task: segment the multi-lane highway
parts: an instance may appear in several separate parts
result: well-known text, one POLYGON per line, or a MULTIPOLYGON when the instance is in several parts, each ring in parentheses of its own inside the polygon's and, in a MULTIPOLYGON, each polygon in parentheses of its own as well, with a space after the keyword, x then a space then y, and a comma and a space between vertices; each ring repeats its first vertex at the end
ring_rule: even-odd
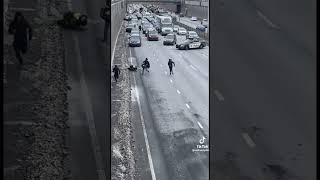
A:
POLYGON ((315 42, 316 38, 315 23, 315 1, 311 0, 305 1, 266 1, 242 0, 236 1, 224 0, 222 1, 213 1, 213 14, 210 25, 213 29, 215 34, 210 40, 213 44, 210 53, 210 80, 213 86, 210 90, 210 126, 212 145, 210 160, 212 177, 219 180, 232 179, 251 179, 268 180, 273 179, 316 180, 316 61, 315 42))
MULTIPOLYGON (((205 137, 208 146, 209 114, 208 110, 209 106, 209 60, 208 55, 209 46, 202 49, 186 50, 179 50, 174 46, 166 46, 162 45, 164 37, 160 36, 159 41, 148 41, 141 32, 142 40, 142 46, 128 49, 131 56, 132 64, 140 66, 145 58, 149 59, 151 67, 149 72, 141 74, 140 70, 134 75, 137 82, 135 86, 140 93, 139 98, 142 102, 142 115, 146 117, 145 121, 149 138, 151 157, 153 160, 156 178, 159 179, 208 179, 209 171, 208 152, 194 152, 201 138, 205 137), (169 57, 175 62, 174 74, 170 76, 168 64, 169 57)), ((177 36, 178 43, 185 41, 185 36, 177 36)))

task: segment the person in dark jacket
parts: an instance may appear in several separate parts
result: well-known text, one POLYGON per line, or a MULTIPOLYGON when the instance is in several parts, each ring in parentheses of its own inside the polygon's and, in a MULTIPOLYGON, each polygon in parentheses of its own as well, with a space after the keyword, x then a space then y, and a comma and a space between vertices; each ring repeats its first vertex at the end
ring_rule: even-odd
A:
POLYGON ((170 75, 174 73, 173 72, 172 67, 176 65, 175 64, 172 60, 173 59, 169 59, 168 64, 170 72, 170 75))
POLYGON ((118 77, 119 79, 120 70, 116 64, 113 69, 114 74, 114 78, 117 83, 117 81, 118 77))
POLYGON ((21 56, 21 53, 25 54, 27 52, 28 48, 28 41, 32 40, 32 28, 24 17, 21 12, 16 12, 13 22, 12 21, 9 25, 9 33, 14 35, 14 38, 13 45, 17 59, 18 59, 21 65, 23 64, 23 60, 21 56))
POLYGON ((148 60, 148 58, 147 58, 143 61, 142 66, 143 70, 143 74, 145 69, 148 73, 150 71, 148 69, 150 68, 150 64, 148 60))
POLYGON ((105 21, 104 34, 103 42, 106 42, 107 40, 108 34, 109 36, 108 31, 111 19, 111 11, 110 13, 111 9, 108 2, 110 1, 106 1, 105 6, 104 8, 101 8, 100 13, 100 17, 105 21))

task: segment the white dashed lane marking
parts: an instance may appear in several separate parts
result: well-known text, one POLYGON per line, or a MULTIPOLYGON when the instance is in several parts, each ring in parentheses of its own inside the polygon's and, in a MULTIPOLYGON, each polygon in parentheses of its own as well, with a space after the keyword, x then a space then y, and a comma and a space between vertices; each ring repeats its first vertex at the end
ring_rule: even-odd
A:
POLYGON ((176 90, 178 94, 180 94, 182 93, 178 90, 176 90))
POLYGON ((190 106, 187 104, 185 104, 188 109, 190 109, 190 106))
POLYGON ((223 96, 218 90, 214 90, 214 94, 215 94, 219 101, 224 101, 224 97, 223 96))
POLYGON ((170 79, 170 83, 173 83, 173 81, 174 80, 170 79))
POLYGON ((200 122, 197 122, 200 128, 203 129, 203 127, 200 122))
POLYGON ((243 133, 241 134, 245 141, 249 147, 254 148, 256 146, 252 139, 251 138, 247 133, 243 133))

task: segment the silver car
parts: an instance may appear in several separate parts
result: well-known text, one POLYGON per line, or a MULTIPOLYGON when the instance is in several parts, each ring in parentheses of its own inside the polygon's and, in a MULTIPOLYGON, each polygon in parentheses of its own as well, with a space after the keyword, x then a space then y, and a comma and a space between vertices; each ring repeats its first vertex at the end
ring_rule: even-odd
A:
POLYGON ((181 35, 186 35, 187 34, 187 30, 184 28, 179 28, 178 30, 178 34, 181 35))

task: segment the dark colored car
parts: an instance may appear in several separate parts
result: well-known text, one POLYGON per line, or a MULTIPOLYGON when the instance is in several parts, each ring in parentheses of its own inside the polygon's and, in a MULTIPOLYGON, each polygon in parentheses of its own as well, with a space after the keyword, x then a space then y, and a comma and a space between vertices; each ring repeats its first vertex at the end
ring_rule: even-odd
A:
POLYGON ((129 46, 132 47, 141 47, 141 37, 137 35, 133 35, 135 36, 131 36, 129 40, 129 46))
POLYGON ((163 40, 163 45, 172 45, 176 44, 177 38, 176 40, 176 35, 174 34, 168 34, 167 36, 166 34, 164 41, 163 40))
POLYGON ((137 17, 138 20, 142 19, 142 15, 140 14, 138 14, 137 17))
POLYGON ((124 19, 126 21, 131 21, 132 17, 130 15, 126 15, 124 19))
POLYGON ((197 25, 196 29, 199 31, 204 32, 205 32, 206 28, 204 25, 197 25))
POLYGON ((152 30, 150 31, 148 31, 148 33, 147 37, 148 41, 158 41, 159 39, 157 32, 158 31, 152 30))
POLYGON ((134 24, 128 24, 126 28, 126 32, 129 32, 130 33, 132 29, 135 29, 136 27, 136 25, 134 24))
POLYGON ((180 50, 198 49, 201 49, 205 47, 206 46, 206 42, 205 41, 201 41, 198 39, 188 39, 183 42, 179 44, 176 44, 176 48, 180 50))

